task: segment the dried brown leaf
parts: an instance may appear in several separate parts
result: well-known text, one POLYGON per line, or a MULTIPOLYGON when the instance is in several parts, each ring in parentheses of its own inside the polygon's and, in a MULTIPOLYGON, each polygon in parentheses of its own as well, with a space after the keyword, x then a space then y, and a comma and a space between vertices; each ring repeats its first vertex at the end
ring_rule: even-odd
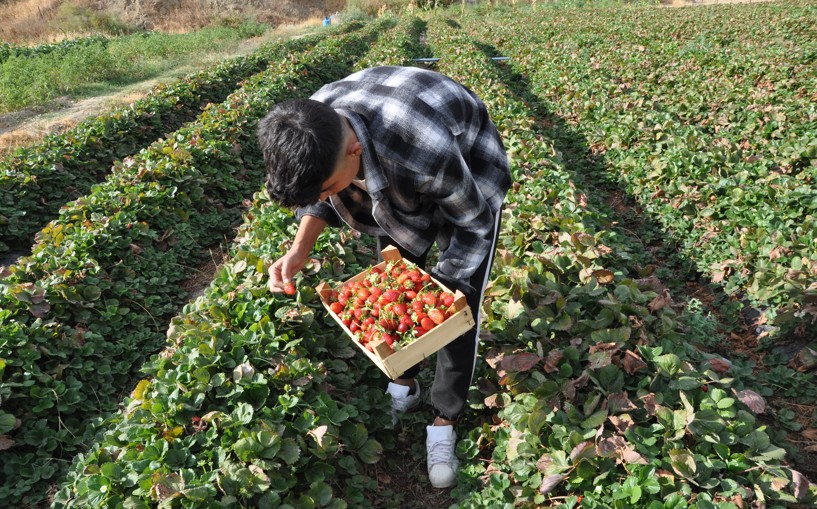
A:
POLYGON ((576 445, 572 450, 569 457, 572 463, 576 463, 582 459, 588 458, 592 458, 595 454, 595 449, 593 441, 585 441, 576 445))
POLYGON ((770 484, 773 490, 777 492, 781 491, 784 488, 791 482, 787 479, 783 478, 775 478, 771 480, 770 484))
POLYGON ((634 421, 630 417, 626 416, 610 416, 609 419, 611 423, 616 429, 617 433, 623 434, 627 431, 635 426, 634 421))
POLYGON ((714 358, 710 358, 708 362, 711 368, 716 372, 721 374, 726 373, 731 369, 732 365, 731 361, 727 359, 720 357, 716 357, 714 358))
POLYGON ((793 488, 794 488, 793 493, 795 497, 798 501, 803 501, 808 494, 811 483, 809 481, 804 475, 797 471, 791 469, 793 488))
POLYGON ((542 494, 546 494, 553 490, 556 486, 564 480, 566 476, 559 474, 554 474, 544 478, 540 486, 539 491, 542 494))
POLYGON ((632 375, 642 370, 647 368, 647 365, 639 355, 631 350, 627 350, 624 354, 623 364, 623 368, 627 374, 632 375))
POLYGON ((616 414, 628 412, 637 409, 636 405, 630 400, 626 391, 621 393, 614 393, 609 395, 607 402, 607 408, 611 414, 616 414))
POLYGON ((502 369, 512 372, 525 372, 531 369, 543 359, 534 353, 530 352, 523 352, 518 354, 504 357, 501 362, 502 369))
POLYGON ((537 469, 541 472, 547 472, 553 463, 552 457, 548 454, 544 454, 536 463, 537 469))
POLYGON ((590 378, 588 373, 585 369, 580 376, 571 382, 574 387, 578 389, 582 388, 587 385, 590 378))
POLYGON ((488 396, 484 400, 484 404, 489 408, 500 408, 502 401, 498 394, 493 394, 488 396))
POLYGON ((599 284, 603 285, 608 284, 614 281, 615 275, 613 272, 606 269, 600 269, 593 272, 592 276, 596 278, 599 284))
POLYGON ((648 462, 644 456, 639 453, 629 446, 628 446, 621 450, 621 459, 624 463, 631 464, 635 464, 646 465, 648 462))
POLYGON ((738 399, 748 407, 754 414, 761 414, 765 412, 766 408, 766 403, 764 397, 753 391, 748 389, 738 392, 737 395, 738 399))
POLYGON ((654 312, 664 308, 665 307, 670 307, 674 305, 674 302, 671 297, 668 289, 664 289, 661 293, 654 298, 648 305, 649 309, 654 312))
POLYGON ((15 442, 7 436, 5 435, 0 435, 0 451, 8 450, 9 449, 14 446, 15 442))
POLYGON ((817 429, 813 428, 807 428, 801 432, 801 435, 808 440, 815 441, 817 441, 817 429))
POLYGON ((50 309, 50 303, 43 301, 42 302, 31 304, 29 308, 30 313, 37 318, 43 319, 46 315, 50 309))
POLYGON ((596 445, 596 452, 598 456, 605 457, 609 457, 616 456, 619 450, 627 446, 625 438, 619 435, 614 435, 614 436, 602 439, 596 445))
POLYGON ((589 352, 590 354, 598 352, 608 352, 613 353, 617 351, 621 348, 621 344, 616 342, 607 342, 605 343, 598 343, 593 345, 589 347, 589 352))
POLYGON ((321 425, 316 428, 309 431, 308 434, 314 437, 319 447, 323 447, 323 438, 326 434, 328 430, 328 425, 321 425))
POLYGON ((563 358, 564 358, 564 354, 559 350, 551 350, 548 354, 545 360, 543 368, 546 373, 552 373, 560 369, 560 364, 563 358))
POLYGON ((655 416, 657 411, 663 407, 657 403, 656 397, 654 393, 651 393, 641 397, 642 402, 644 403, 645 409, 650 416, 655 416))
POLYGON ((494 348, 488 352, 484 358, 485 362, 493 369, 497 368, 501 362, 504 356, 504 352, 502 352, 494 348))

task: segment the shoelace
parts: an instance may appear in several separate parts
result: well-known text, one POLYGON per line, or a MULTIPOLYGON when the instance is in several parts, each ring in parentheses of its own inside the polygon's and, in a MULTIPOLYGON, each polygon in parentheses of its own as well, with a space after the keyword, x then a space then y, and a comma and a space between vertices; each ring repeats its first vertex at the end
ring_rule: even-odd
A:
POLYGON ((439 440, 431 443, 428 451, 427 452, 430 465, 441 464, 449 464, 452 462, 454 447, 454 440, 439 440))
POLYGON ((402 411, 406 411, 409 407, 410 397, 401 398, 397 398, 393 397, 393 406, 395 410, 402 411))

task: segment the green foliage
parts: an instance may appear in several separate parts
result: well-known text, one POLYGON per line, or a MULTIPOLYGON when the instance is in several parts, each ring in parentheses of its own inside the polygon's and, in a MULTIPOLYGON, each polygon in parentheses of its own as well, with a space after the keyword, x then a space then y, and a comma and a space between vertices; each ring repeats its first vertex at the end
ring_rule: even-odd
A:
MULTIPOLYGON (((125 402, 124 410, 106 420, 105 432, 88 453, 78 456, 65 485, 55 498, 55 507, 104 507, 176 504, 181 507, 227 505, 235 507, 276 507, 286 503, 293 507, 372 507, 369 491, 376 484, 364 467, 381 459, 384 447, 393 442, 387 395, 369 385, 382 382, 378 369, 358 356, 325 314, 312 286, 320 279, 348 277, 373 261, 362 254, 368 250, 336 232, 325 233, 315 246, 320 260, 298 281, 299 293, 295 299, 268 292, 267 269, 296 229, 291 214, 269 203, 264 195, 259 193, 247 212, 234 247, 233 258, 218 271, 206 294, 187 306, 171 321, 166 349, 146 363, 142 370, 146 378, 138 383, 125 402)), ((391 49, 375 44, 368 59, 395 58, 391 49)), ((349 39, 334 46, 334 59, 345 59, 339 51, 349 51, 349 39)), ((319 63, 302 56, 301 72, 319 63)), ((382 32, 385 26, 372 27, 373 32, 382 32)))
POLYGON ((755 303, 771 309, 766 316, 785 331, 814 326, 817 223, 813 222, 817 197, 813 183, 817 161, 814 140, 815 105, 808 91, 815 87, 813 30, 794 26, 812 27, 817 16, 813 4, 794 1, 783 6, 722 6, 717 8, 662 10, 639 8, 597 10, 592 18, 572 11, 546 11, 541 17, 506 13, 488 23, 474 24, 483 39, 495 41, 498 50, 512 57, 511 65, 529 78, 532 91, 555 113, 574 121, 596 153, 603 154, 611 178, 620 182, 654 220, 658 220, 691 260, 730 294, 746 295, 755 303))
POLYGON ((275 102, 312 91, 349 73, 353 59, 363 52, 381 25, 375 25, 365 33, 329 38, 313 50, 275 63, 265 72, 254 77, 222 103, 208 108, 196 121, 117 166, 107 180, 88 195, 64 208, 61 216, 40 232, 34 252, 4 273, 0 288, 0 357, 5 365, 0 383, 4 412, 19 420, 7 437, 13 447, 3 453, 3 480, 0 496, 14 504, 39 502, 45 495, 42 483, 64 471, 64 460, 72 457, 95 436, 97 418, 115 410, 119 394, 143 359, 161 346, 168 319, 177 311, 183 297, 179 284, 189 267, 201 258, 204 248, 228 233, 246 196, 258 188, 264 168, 253 125, 275 102))
POLYGON ((415 65, 414 58, 419 58, 427 54, 427 47, 420 43, 420 35, 424 32, 426 24, 421 19, 415 17, 405 19, 394 27, 387 36, 380 38, 372 49, 360 60, 355 64, 355 69, 359 70, 380 65, 387 65, 404 66, 415 65))
POLYGON ((723 342, 723 338, 719 333, 717 320, 711 313, 705 312, 702 303, 697 299, 691 299, 686 305, 680 319, 688 325, 687 337, 690 342, 710 348, 719 346, 723 342))
POLYGON ((56 43, 49 43, 38 45, 33 47, 19 46, 7 43, 0 43, 0 63, 12 56, 19 57, 29 57, 46 54, 55 53, 67 53, 71 51, 85 46, 106 45, 110 40, 109 38, 99 35, 66 40, 56 43))
MULTIPOLYGON (((456 491, 460 507, 535 507, 563 503, 563 507, 588 507, 732 507, 745 497, 758 497, 773 504, 814 502, 817 492, 785 463, 779 435, 760 425, 756 416, 766 410, 764 397, 729 376, 733 365, 720 357, 699 351, 686 339, 696 326, 715 331, 715 324, 703 322, 700 309, 679 315, 668 291, 656 277, 633 279, 627 275, 639 273, 606 230, 605 218, 588 198, 591 190, 567 167, 549 134, 517 91, 525 84, 487 60, 495 52, 488 41, 503 40, 497 28, 477 44, 466 34, 486 20, 474 18, 463 31, 441 18, 429 24, 428 43, 440 57, 440 70, 461 80, 483 98, 506 141, 517 186, 509 197, 502 238, 505 255, 498 259, 484 307, 484 328, 491 333, 492 348, 485 352, 486 366, 478 383, 481 398, 472 400, 472 406, 490 414, 486 424, 474 428, 457 446, 465 461, 456 491)), ((524 44, 516 34, 506 42, 509 48, 524 44)))
MULTIPOLYGON (((241 81, 261 71, 278 58, 290 52, 306 49, 327 34, 319 34, 261 48, 249 56, 232 59, 186 77, 175 83, 154 88, 148 96, 128 106, 85 121, 64 134, 47 137, 41 144, 20 149, 0 163, 0 223, 4 226, 0 234, 0 253, 12 246, 29 246, 35 233, 58 214, 59 209, 70 200, 80 197, 108 175, 113 162, 135 153, 150 143, 194 119, 206 105, 223 101, 241 81)), ((86 68, 84 62, 72 68, 81 72, 86 68)))
MULTIPOLYGON (((292 231, 292 216, 258 196, 239 235, 243 240, 231 262, 220 269, 208 291, 173 321, 168 333, 168 347, 142 368, 147 378, 139 383, 125 402, 126 409, 105 422, 109 432, 73 468, 66 487, 55 498, 55 507, 97 507, 165 503, 175 500, 183 508, 221 503, 237 507, 275 507, 285 503, 295 507, 346 507, 342 499, 352 500, 365 494, 354 486, 367 477, 363 466, 380 460, 384 448, 374 435, 390 423, 387 396, 359 384, 375 368, 354 355, 346 340, 328 325, 328 316, 319 317, 320 303, 304 285, 297 300, 267 292, 266 274, 271 260, 280 255, 279 247, 292 231)), ((332 267, 355 256, 341 249, 334 236, 335 250, 325 248, 322 267, 332 267)), ((322 270, 317 277, 331 276, 322 270)))
MULTIPOLYGON (((747 267, 763 256, 787 268, 771 302, 798 295, 809 305, 807 262, 791 262, 794 251, 812 245, 806 210, 811 188, 788 180, 810 183, 811 153, 783 151, 780 140, 802 138, 807 148, 813 111, 803 85, 813 78, 809 41, 813 8, 796 2, 781 8, 771 5, 673 11, 634 8, 588 11, 487 9, 454 19, 414 20, 387 33, 395 46, 375 44, 362 65, 409 61, 423 28, 440 70, 464 83, 483 99, 507 146, 515 182, 502 217, 501 246, 482 307, 482 355, 457 449, 462 465, 454 495, 458 507, 710 508, 812 506, 817 492, 790 463, 784 431, 799 429, 798 416, 772 397, 814 399, 813 376, 790 369, 784 355, 767 357, 771 370, 758 374, 751 362, 728 360, 697 347, 714 346, 720 326, 698 301, 674 303, 662 270, 643 266, 650 257, 615 225, 597 190, 584 180, 582 154, 598 155, 613 180, 621 180, 646 210, 660 218, 694 260, 707 266, 716 254, 734 257, 731 288, 757 293, 747 267), (771 230, 753 231, 758 218, 797 236, 773 260, 766 241, 783 242, 771 230), (737 231, 748 240, 725 255, 710 246, 732 242, 737 231), (757 144, 759 161, 738 150, 740 135, 757 144), (741 225, 707 236, 715 215, 722 224, 741 225), (783 72, 766 63, 800 61, 783 72), (497 53, 513 56, 507 64, 490 61, 497 53), (746 115, 764 121, 747 128, 746 115), (791 50, 789 38, 805 50, 791 50)), ((208 291, 171 320, 164 352, 152 356, 119 413, 107 414, 116 398, 109 394, 101 434, 76 459, 54 505, 109 507, 381 507, 389 502, 374 498, 379 482, 366 467, 389 453, 394 444, 380 372, 354 350, 318 304, 313 287, 320 280, 342 280, 372 263, 371 248, 342 231, 323 234, 293 300, 267 291, 267 270, 295 233, 292 217, 257 194, 246 214, 229 262, 218 271, 208 291)), ((209 108, 195 125, 116 168, 110 179, 41 232, 41 248, 4 282, 0 312, 0 349, 0 432, 16 441, 0 495, 16 500, 61 473, 47 458, 70 458, 79 448, 54 419, 72 420, 74 412, 99 415, 85 403, 89 390, 121 384, 99 359, 114 359, 167 324, 155 324, 125 299, 160 308, 175 286, 168 252, 186 261, 199 244, 196 236, 220 221, 210 209, 242 200, 241 169, 259 166, 251 122, 281 91, 302 96, 333 75, 351 71, 352 43, 326 42, 327 53, 315 61, 309 52, 280 63, 221 106, 209 108), (121 326, 135 335, 105 336, 100 328, 121 326), (186 249, 164 249, 173 242, 189 243, 186 249)))
POLYGON ((143 80, 156 75, 160 72, 178 65, 192 56, 208 54, 214 46, 223 46, 263 33, 267 26, 253 22, 246 22, 237 29, 227 26, 211 27, 185 34, 169 34, 157 32, 145 32, 111 39, 101 38, 90 38, 88 43, 61 46, 59 51, 39 51, 25 55, 12 53, 0 63, 0 112, 7 112, 42 103, 61 95, 81 94, 84 87, 105 82, 121 84, 143 80))

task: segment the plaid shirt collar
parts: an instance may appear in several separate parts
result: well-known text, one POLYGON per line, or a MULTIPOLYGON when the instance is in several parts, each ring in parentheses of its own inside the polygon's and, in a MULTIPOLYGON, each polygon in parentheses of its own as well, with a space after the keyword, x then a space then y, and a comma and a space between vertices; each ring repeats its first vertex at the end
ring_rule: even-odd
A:
POLYGON ((375 149, 367 128, 358 114, 345 109, 337 109, 337 113, 348 119, 357 137, 363 148, 361 161, 364 177, 369 194, 375 195, 390 185, 377 159, 375 149))

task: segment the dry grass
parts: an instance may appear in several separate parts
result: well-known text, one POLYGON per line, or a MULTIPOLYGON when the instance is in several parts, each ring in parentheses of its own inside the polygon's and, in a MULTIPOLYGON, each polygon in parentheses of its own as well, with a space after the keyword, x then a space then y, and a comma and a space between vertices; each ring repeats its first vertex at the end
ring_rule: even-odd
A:
POLYGON ((32 145, 40 141, 44 137, 36 133, 13 131, 0 135, 0 158, 8 155, 19 148, 32 145))
POLYGON ((51 22, 63 0, 11 0, 0 6, 0 30, 0 40, 7 42, 22 42, 36 40, 45 42, 59 40, 51 37, 57 34, 52 34, 51 22), (44 38, 45 33, 49 36, 44 38))
POLYGON ((222 3, 214 0, 179 0, 175 2, 165 2, 158 0, 130 4, 125 10, 115 10, 116 3, 108 0, 0 0, 0 40, 18 44, 32 44, 57 41, 100 32, 99 24, 127 30, 149 29, 175 33, 186 32, 215 24, 233 24, 249 19, 277 26, 296 26, 304 23, 315 24, 320 22, 325 14, 341 11, 346 7, 346 0, 279 0, 266 7, 254 7, 247 3, 236 1, 228 2, 225 9, 222 3))

